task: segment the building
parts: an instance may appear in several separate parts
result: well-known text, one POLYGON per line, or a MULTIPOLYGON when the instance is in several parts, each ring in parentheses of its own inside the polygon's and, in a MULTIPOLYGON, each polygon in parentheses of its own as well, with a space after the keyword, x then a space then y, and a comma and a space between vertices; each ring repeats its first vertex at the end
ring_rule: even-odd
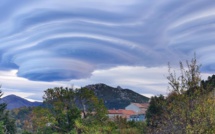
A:
POLYGON ((145 119, 146 110, 148 109, 149 104, 147 103, 132 103, 125 108, 127 110, 131 110, 135 111, 135 114, 131 115, 129 118, 130 121, 144 121, 145 119))
POLYGON ((132 110, 118 109, 119 110, 112 109, 114 110, 108 110, 108 117, 111 119, 116 119, 114 118, 119 117, 126 118, 128 121, 130 118, 130 116, 135 114, 136 113, 132 110))
POLYGON ((136 112, 136 113, 143 112, 144 112, 148 109, 149 103, 132 103, 126 107, 124 108, 127 110, 132 110, 136 112))
POLYGON ((128 120, 131 121, 145 121, 145 114, 134 114, 133 116, 132 114, 128 120))

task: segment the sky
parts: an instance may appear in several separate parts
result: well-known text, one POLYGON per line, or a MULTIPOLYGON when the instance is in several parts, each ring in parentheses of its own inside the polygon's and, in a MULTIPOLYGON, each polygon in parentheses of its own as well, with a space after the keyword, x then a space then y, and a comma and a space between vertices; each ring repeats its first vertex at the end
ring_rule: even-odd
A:
POLYGON ((206 78, 214 73, 215 69, 215 10, 215 0, 197 0, 193 1, 181 0, 110 0, 103 1, 99 0, 16 0, 0 0, 0 79, 1 89, 5 95, 14 94, 32 100, 41 100, 45 89, 62 86, 67 87, 82 87, 90 84, 103 83, 114 87, 119 86, 130 89, 141 94, 148 96, 168 93, 167 87, 168 83, 166 77, 168 74, 168 62, 176 69, 180 61, 190 60, 196 52, 198 62, 201 64, 202 78, 206 78))

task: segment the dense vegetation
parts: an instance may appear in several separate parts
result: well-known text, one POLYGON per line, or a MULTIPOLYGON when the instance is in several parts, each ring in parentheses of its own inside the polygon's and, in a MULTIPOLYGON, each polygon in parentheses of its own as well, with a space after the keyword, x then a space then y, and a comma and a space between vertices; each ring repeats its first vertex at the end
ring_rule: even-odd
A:
POLYGON ((202 133, 213 134, 215 133, 215 92, 214 88, 215 82, 214 76, 210 77, 205 81, 201 81, 199 69, 199 64, 198 66, 195 57, 189 64, 187 61, 187 70, 180 62, 180 71, 181 76, 177 77, 175 72, 172 72, 170 68, 169 73, 170 71, 168 78, 170 87, 170 93, 165 97, 161 95, 159 96, 152 97, 150 102, 150 106, 147 111, 146 115, 147 119, 148 133, 159 134, 173 133, 180 134, 198 134, 202 133))
MULTIPOLYGON (((16 132, 14 120, 9 117, 9 113, 10 112, 6 111, 6 106, 8 105, 4 103, 1 103, 0 106, 0 134, 15 134, 16 132)), ((0 97, 3 95, 1 90, 0 93, 0 97)))
POLYGON ((43 97, 44 103, 42 107, 28 108, 24 108, 14 109, 11 113, 16 119, 17 133, 34 133, 38 134, 42 133, 47 134, 45 133, 72 134, 86 134, 99 133, 97 134, 104 133, 110 134, 114 133, 116 134, 123 133, 142 133, 145 129, 143 128, 144 124, 143 122, 127 122, 126 119, 118 117, 114 120, 109 120, 107 116, 107 110, 102 100, 97 98, 92 90, 88 90, 87 88, 75 89, 77 90, 67 88, 58 87, 51 89, 47 89, 43 97))

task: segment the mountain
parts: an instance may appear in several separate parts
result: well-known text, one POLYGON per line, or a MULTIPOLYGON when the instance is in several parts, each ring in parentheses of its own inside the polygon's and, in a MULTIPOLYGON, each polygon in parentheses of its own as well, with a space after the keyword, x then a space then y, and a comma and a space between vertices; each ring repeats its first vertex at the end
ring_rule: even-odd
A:
MULTIPOLYGON (((108 109, 123 109, 131 103, 133 102, 136 103, 141 103, 148 102, 149 100, 149 98, 141 95, 129 89, 124 89, 120 87, 119 86, 115 88, 104 84, 92 84, 94 85, 90 85, 86 86, 86 88, 93 91, 97 97, 103 100, 105 105, 108 109)), ((42 105, 42 102, 31 102, 23 98, 19 97, 15 95, 8 95, 10 96, 3 97, 0 101, 0 103, 4 103, 3 102, 7 104, 7 109, 10 110, 15 108, 26 107, 32 107, 42 105)))
POLYGON ((84 88, 88 88, 90 90, 94 91, 94 92, 96 96, 104 101, 105 105, 108 109, 122 109, 129 105, 129 104, 133 102, 137 103, 141 103, 148 102, 149 100, 149 98, 141 95, 129 89, 122 89, 122 88, 118 86, 117 88, 111 87, 107 85, 103 84, 96 84, 92 85, 89 85, 84 88))
POLYGON ((9 110, 22 107, 31 107, 38 106, 42 104, 41 102, 31 102, 23 98, 19 97, 15 95, 7 95, 9 96, 3 97, 0 101, 0 103, 6 103, 7 105, 7 109, 9 110))

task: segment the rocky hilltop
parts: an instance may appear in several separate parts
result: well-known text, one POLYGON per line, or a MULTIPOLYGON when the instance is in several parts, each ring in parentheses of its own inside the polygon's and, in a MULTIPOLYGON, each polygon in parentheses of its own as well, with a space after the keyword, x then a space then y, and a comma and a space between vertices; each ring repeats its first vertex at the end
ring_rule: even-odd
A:
POLYGON ((149 98, 139 94, 129 89, 124 89, 118 86, 119 87, 114 88, 104 84, 95 84, 93 85, 89 85, 85 87, 89 89, 89 90, 93 90, 96 96, 104 101, 105 105, 108 109, 117 109, 124 108, 132 102, 139 103, 149 102, 149 98))

